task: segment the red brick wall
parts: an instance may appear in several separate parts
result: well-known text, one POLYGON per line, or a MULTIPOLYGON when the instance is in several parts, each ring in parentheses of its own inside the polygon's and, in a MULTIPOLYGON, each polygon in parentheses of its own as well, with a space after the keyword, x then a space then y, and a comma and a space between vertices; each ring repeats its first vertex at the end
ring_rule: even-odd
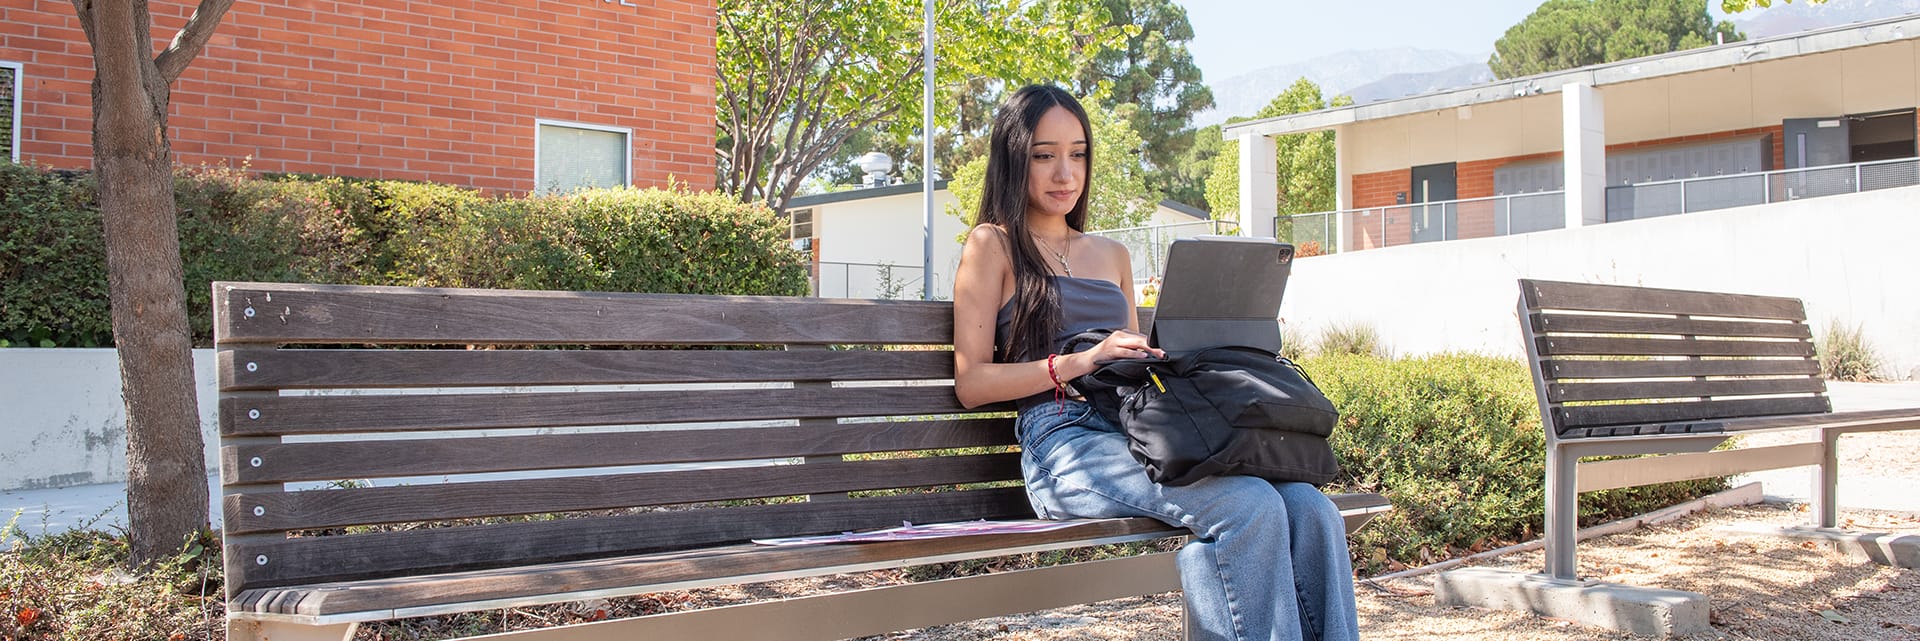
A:
MULTIPOLYGON (((1560 158, 1560 151, 1535 154, 1460 162, 1456 166, 1456 193, 1461 200, 1494 196, 1494 171, 1500 167, 1510 164, 1560 158)), ((1395 204, 1395 192, 1404 192, 1410 190, 1411 168, 1353 175, 1353 207, 1380 207, 1395 204)), ((1616 144, 1607 146, 1607 152, 1760 134, 1772 134, 1773 169, 1784 167, 1784 139, 1782 126, 1770 126, 1616 144)))
MULTIPOLYGON (((1397 209, 1389 209, 1383 212, 1353 217, 1353 230, 1346 239, 1349 247, 1363 249, 1410 243, 1412 236, 1411 221, 1397 209)), ((1560 158, 1560 151, 1460 162, 1456 164, 1456 193, 1460 200, 1494 196, 1494 170, 1509 164, 1560 158)), ((1411 189, 1411 168, 1362 174, 1352 175, 1353 208, 1392 207, 1396 202, 1396 194, 1411 189)), ((1616 144, 1607 147, 1607 152, 1760 134, 1772 134, 1772 168, 1784 168, 1784 138, 1782 126, 1770 126, 1616 144)), ((1460 239, 1494 236, 1495 222, 1492 209, 1463 205, 1458 212, 1457 229, 1460 239)))
MULTIPOLYGON (((436 181, 520 193, 533 188, 536 118, 632 129, 632 180, 637 186, 662 185, 669 177, 697 189, 714 183, 714 0, 648 0, 630 3, 601 0, 280 0, 235 3, 207 47, 172 88, 170 132, 176 163, 248 163, 256 170, 436 181)), ((92 58, 71 3, 65 0, 13 0, 0 10, 0 59, 24 63, 22 160, 69 169, 90 165, 92 58)), ((194 4, 186 0, 154 0, 156 51, 183 25, 194 4)))

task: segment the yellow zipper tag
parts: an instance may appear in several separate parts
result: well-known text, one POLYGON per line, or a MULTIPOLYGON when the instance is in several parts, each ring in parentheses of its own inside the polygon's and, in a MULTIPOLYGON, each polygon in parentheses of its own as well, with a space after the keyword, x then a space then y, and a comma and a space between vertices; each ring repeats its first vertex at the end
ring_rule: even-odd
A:
POLYGON ((1158 390, 1163 394, 1167 392, 1166 388, 1155 372, 1149 369, 1149 374, 1150 378, 1153 382, 1158 390))

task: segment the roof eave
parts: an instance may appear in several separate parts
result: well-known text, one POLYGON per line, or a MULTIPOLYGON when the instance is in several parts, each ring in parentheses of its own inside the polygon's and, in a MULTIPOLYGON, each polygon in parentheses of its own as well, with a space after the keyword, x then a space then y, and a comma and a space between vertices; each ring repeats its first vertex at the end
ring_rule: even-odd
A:
POLYGON ((1390 100, 1241 122, 1222 126, 1222 136, 1229 141, 1251 135, 1280 135, 1324 130, 1359 122, 1514 99, 1526 96, 1558 92, 1566 84, 1578 82, 1595 87, 1647 79, 1906 40, 1920 37, 1920 15, 1908 15, 1780 36, 1763 40, 1738 42, 1504 80, 1390 100))

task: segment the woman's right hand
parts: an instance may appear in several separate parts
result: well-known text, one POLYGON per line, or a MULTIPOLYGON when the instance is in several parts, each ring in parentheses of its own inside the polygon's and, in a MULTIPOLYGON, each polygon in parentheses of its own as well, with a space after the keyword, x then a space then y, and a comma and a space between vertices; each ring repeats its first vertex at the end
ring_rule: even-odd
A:
MULTIPOLYGON (((1151 357, 1164 358, 1164 351, 1150 346, 1146 336, 1129 330, 1121 329, 1115 331, 1105 339, 1091 348, 1074 354, 1069 357, 1077 361, 1073 377, 1077 377, 1091 372, 1098 368, 1097 362, 1125 359, 1138 359, 1151 357)), ((1063 380, 1070 377, 1062 375, 1063 380)))

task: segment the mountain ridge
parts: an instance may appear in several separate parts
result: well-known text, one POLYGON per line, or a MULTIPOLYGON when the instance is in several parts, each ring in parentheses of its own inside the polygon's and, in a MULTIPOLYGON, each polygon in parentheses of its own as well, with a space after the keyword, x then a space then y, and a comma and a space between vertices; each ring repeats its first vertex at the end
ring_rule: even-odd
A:
MULTIPOLYGON (((1195 114, 1191 126, 1202 127, 1222 123, 1234 116, 1250 117, 1299 78, 1304 77, 1320 85, 1326 99, 1346 93, 1362 104, 1487 82, 1494 79, 1486 64, 1490 52, 1476 54, 1409 47, 1338 51, 1297 62, 1274 65, 1209 84, 1215 95, 1215 108, 1195 114)), ((1752 40, 1798 32, 1920 12, 1920 0, 1829 0, 1826 4, 1810 5, 1803 0, 1789 3, 1775 1, 1774 6, 1725 17, 1752 40)))

